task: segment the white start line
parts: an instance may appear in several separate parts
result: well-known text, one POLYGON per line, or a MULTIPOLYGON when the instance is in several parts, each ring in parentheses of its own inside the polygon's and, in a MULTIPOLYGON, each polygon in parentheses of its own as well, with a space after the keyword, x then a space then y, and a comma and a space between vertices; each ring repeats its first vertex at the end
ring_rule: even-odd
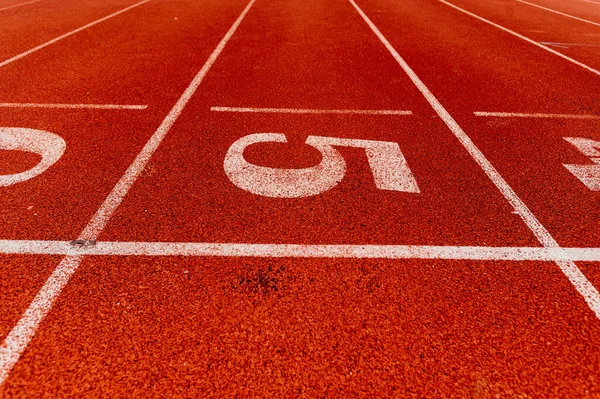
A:
POLYGON ((251 113, 275 113, 298 114, 345 114, 368 115, 403 115, 405 116, 412 115, 412 111, 402 110, 372 110, 350 109, 310 109, 288 108, 260 108, 238 107, 211 107, 211 111, 220 112, 251 113))
POLYGON ((514 118, 537 118, 560 119, 600 119, 600 115, 580 114, 564 114, 542 113, 526 113, 504 112, 483 112, 479 111, 474 113, 474 115, 484 117, 514 118))
POLYGON ((596 262, 600 261, 600 248, 576 248, 453 246, 407 245, 372 245, 264 244, 223 243, 163 242, 102 242, 78 240, 74 241, 60 241, 0 240, 0 253, 18 255, 55 255, 78 256, 175 256, 198 257, 264 257, 287 258, 338 258, 361 259, 430 259, 453 260, 504 261, 579 261, 596 262))
POLYGON ((113 104, 85 104, 83 103, 79 104, 57 103, 0 103, 0 108, 37 108, 60 109, 87 109, 110 110, 147 110, 148 105, 113 104))

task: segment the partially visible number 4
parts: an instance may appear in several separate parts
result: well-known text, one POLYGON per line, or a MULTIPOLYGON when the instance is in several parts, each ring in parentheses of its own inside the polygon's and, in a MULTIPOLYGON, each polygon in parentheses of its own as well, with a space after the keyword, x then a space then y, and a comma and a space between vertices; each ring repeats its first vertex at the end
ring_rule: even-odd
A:
POLYGON ((594 164, 583 165, 571 164, 564 164, 565 167, 588 188, 593 191, 600 191, 600 141, 595 141, 590 139, 565 137, 564 139, 573 145, 583 154, 589 157, 594 164))

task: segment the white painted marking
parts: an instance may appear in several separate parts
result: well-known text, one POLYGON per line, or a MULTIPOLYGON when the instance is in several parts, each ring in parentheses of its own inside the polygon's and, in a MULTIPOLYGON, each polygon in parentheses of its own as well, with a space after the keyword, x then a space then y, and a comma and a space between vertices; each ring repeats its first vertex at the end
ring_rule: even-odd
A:
POLYGON ((555 114, 533 113, 521 113, 499 112, 474 112, 475 116, 494 117, 519 118, 546 118, 569 119, 600 119, 600 115, 578 114, 555 114))
POLYGON ((24 128, 0 127, 0 150, 7 150, 31 152, 40 155, 42 158, 37 165, 30 169, 20 173, 5 175, 0 175, 0 187, 4 187, 29 180, 41 174, 60 159, 64 152, 66 147, 65 141, 59 136, 50 132, 40 130, 24 128))
POLYGON ((560 48, 563 49, 568 49, 569 47, 570 46, 563 45, 556 43, 543 42, 539 42, 540 44, 547 45, 554 47, 560 48))
POLYGON ((230 107, 211 107, 211 111, 222 112, 254 113, 279 113, 302 114, 354 114, 377 115, 412 115, 412 111, 400 110, 362 110, 354 109, 356 110, 346 109, 303 109, 281 108, 252 108, 230 107))
POLYGON ((69 241, 0 240, 0 253, 14 255, 53 255, 82 256, 177 256, 200 257, 278 257, 301 258, 341 258, 364 259, 434 259, 496 261, 549 261, 566 260, 600 262, 600 248, 569 248, 521 247, 445 246, 411 245, 328 245, 274 244, 212 243, 172 242, 98 242, 94 245, 75 246, 69 241))
MULTIPOLYGON (((561 249, 559 245, 549 232, 538 220, 489 161, 432 93, 425 85, 379 30, 358 6, 354 0, 349 0, 354 7, 399 64, 436 112, 490 179, 544 247, 561 249)), ((573 262, 560 260, 556 262, 559 267, 576 289, 583 297, 588 305, 598 318, 600 318, 600 294, 573 262)), ((456 7, 442 0, 441 1, 453 7, 456 7)))
POLYGON ((600 23, 595 22, 591 21, 565 13, 549 8, 523 0, 517 0, 518 2, 541 9, 569 18, 600 27, 600 23))
POLYGON ((346 170, 345 161, 339 152, 330 146, 312 146, 322 153, 322 161, 317 166, 301 169, 282 169, 259 166, 250 163, 245 160, 243 153, 246 147, 253 144, 270 142, 283 143, 287 142, 285 135, 274 133, 260 133, 243 137, 232 144, 227 153, 224 162, 224 170, 231 182, 237 187, 257 195, 276 198, 297 198, 317 195, 329 190, 338 185, 343 178, 346 170))
POLYGON ((563 138, 568 142, 575 146, 580 152, 587 156, 591 158, 600 157, 600 141, 596 141, 591 139, 570 137, 563 138))
POLYGON ((48 41, 31 49, 10 58, 0 63, 0 67, 5 66, 26 56, 38 51, 55 43, 66 38, 100 23, 119 15, 123 13, 146 3, 151 0, 144 0, 142 1, 116 12, 92 22, 48 41))
POLYGON ((297 198, 318 195, 335 187, 343 180, 346 170, 346 164, 343 157, 333 146, 364 148, 373 174, 376 187, 382 190, 419 193, 416 181, 397 143, 391 142, 337 138, 331 137, 309 136, 305 143, 319 151, 322 156, 321 162, 313 167, 298 169, 286 169, 265 167, 252 164, 246 161, 243 155, 245 148, 253 144, 270 142, 287 143, 285 135, 277 133, 259 133, 243 137, 230 146, 224 161, 224 169, 231 182, 237 187, 257 195, 276 198, 297 198))
POLYGON ((600 141, 597 141, 585 138, 579 138, 565 137, 564 139, 576 147, 580 152, 589 157, 594 164, 592 165, 586 165, 566 164, 562 165, 567 169, 588 188, 593 191, 600 191, 600 141))
POLYGON ((582 0, 582 1, 594 4, 599 4, 600 6, 600 1, 588 0, 582 0))
MULTIPOLYGON (((210 56, 200 71, 195 77, 156 131, 138 155, 88 224, 80 236, 80 240, 92 240, 96 239, 141 172, 184 108, 250 9, 256 0, 251 0, 210 56)), ((51 309, 54 302, 79 266, 83 258, 79 256, 67 256, 59 264, 22 316, 15 327, 10 331, 0 348, 0 386, 5 382, 12 369, 35 334, 40 324, 51 309)))
POLYGON ((22 6, 38 2, 41 0, 32 0, 34 1, 30 1, 13 5, 12 6, 8 6, 3 8, 0 8, 0 11, 11 9, 22 6))
POLYGON ((79 109, 92 109, 137 110, 144 110, 148 108, 148 105, 137 105, 115 104, 77 104, 55 103, 0 103, 0 108, 34 108, 79 109))
POLYGON ((481 21, 486 23, 536 46, 549 52, 582 68, 599 76, 600 76, 600 71, 580 62, 544 45, 537 42, 529 38, 493 22, 486 19, 466 10, 444 0, 438 0, 442 3, 468 15, 481 21))
POLYGON ((600 44, 596 44, 578 43, 571 43, 551 42, 539 42, 540 44, 563 48, 576 47, 600 47, 600 44))

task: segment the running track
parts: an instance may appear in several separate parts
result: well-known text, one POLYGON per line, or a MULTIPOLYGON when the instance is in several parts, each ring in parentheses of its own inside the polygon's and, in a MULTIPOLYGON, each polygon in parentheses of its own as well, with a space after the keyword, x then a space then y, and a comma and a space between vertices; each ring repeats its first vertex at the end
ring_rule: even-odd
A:
POLYGON ((592 398, 600 396, 600 181, 600 86, 600 3, 590 0, 403 0, 278 0, 132 1, 0 0, 0 336, 0 397, 423 397, 592 398))

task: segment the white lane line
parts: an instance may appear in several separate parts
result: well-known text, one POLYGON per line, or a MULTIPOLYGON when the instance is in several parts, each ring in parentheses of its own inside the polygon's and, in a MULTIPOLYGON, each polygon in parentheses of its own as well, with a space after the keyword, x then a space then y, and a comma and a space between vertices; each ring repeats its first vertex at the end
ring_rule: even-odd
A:
POLYGON ((115 104, 77 104, 55 103, 0 103, 0 108, 39 108, 72 109, 94 109, 129 110, 144 110, 148 108, 148 105, 137 105, 115 104))
POLYGON ((282 108, 258 108, 236 107, 211 107, 211 111, 222 112, 256 113, 279 113, 302 114, 356 114, 379 115, 412 115, 412 111, 400 110, 381 110, 337 109, 304 109, 282 108))
POLYGON ((515 0, 517 1, 524 4, 535 7, 563 16, 576 20, 593 25, 600 27, 600 23, 594 22, 568 14, 552 9, 536 4, 523 0, 515 0))
MULTIPOLYGON (((95 240, 125 196, 181 113, 212 66, 256 0, 251 0, 228 31, 166 117, 113 189, 80 235, 79 240, 95 240)), ((67 256, 60 263, 31 303, 18 322, 5 339, 0 349, 0 386, 6 381, 12 369, 35 334, 40 324, 48 313, 54 302, 79 266, 83 258, 82 256, 67 256)))
POLYGON ((169 242, 98 242, 93 245, 88 244, 76 245, 69 241, 0 240, 0 253, 15 255, 56 255, 79 256, 177 256, 200 257, 270 257, 315 258, 388 259, 432 259, 498 261, 548 261, 567 260, 600 262, 600 248, 570 248, 459 246, 401 245, 326 245, 215 243, 169 242))
POLYGON ((6 10, 22 6, 38 2, 41 0, 32 0, 34 1, 30 1, 22 3, 21 3, 14 5, 2 8, 0 8, 0 11, 6 10))
POLYGON ((499 112, 474 112, 475 116, 492 117, 517 118, 546 118, 569 119, 600 119, 600 115, 580 114, 555 114, 533 113, 521 113, 499 112))
POLYGON ((596 4, 600 5, 600 1, 588 0, 582 0, 582 1, 594 4, 596 4))
POLYGON ((121 10, 99 19, 67 33, 50 40, 29 50, 26 51, 4 61, 0 62, 0 67, 3 67, 9 64, 35 52, 51 45, 59 41, 75 34, 93 26, 119 15, 123 13, 146 3, 151 0, 144 0, 142 1, 127 7, 121 10))
POLYGON ((580 62, 544 45, 537 42, 529 38, 511 30, 495 23, 457 6, 444 0, 438 0, 442 3, 468 15, 479 20, 495 27, 503 31, 530 43, 576 65, 588 71, 600 76, 600 71, 580 62))
MULTIPOLYGON (((448 112, 393 47, 380 31, 358 6, 354 0, 348 0, 354 7, 402 68, 439 116, 482 169, 518 214, 544 247, 561 249, 559 245, 549 232, 538 220, 489 161, 448 112)), ((583 297, 596 316, 600 319, 600 294, 579 269, 572 261, 556 261, 557 264, 573 285, 583 297)))

